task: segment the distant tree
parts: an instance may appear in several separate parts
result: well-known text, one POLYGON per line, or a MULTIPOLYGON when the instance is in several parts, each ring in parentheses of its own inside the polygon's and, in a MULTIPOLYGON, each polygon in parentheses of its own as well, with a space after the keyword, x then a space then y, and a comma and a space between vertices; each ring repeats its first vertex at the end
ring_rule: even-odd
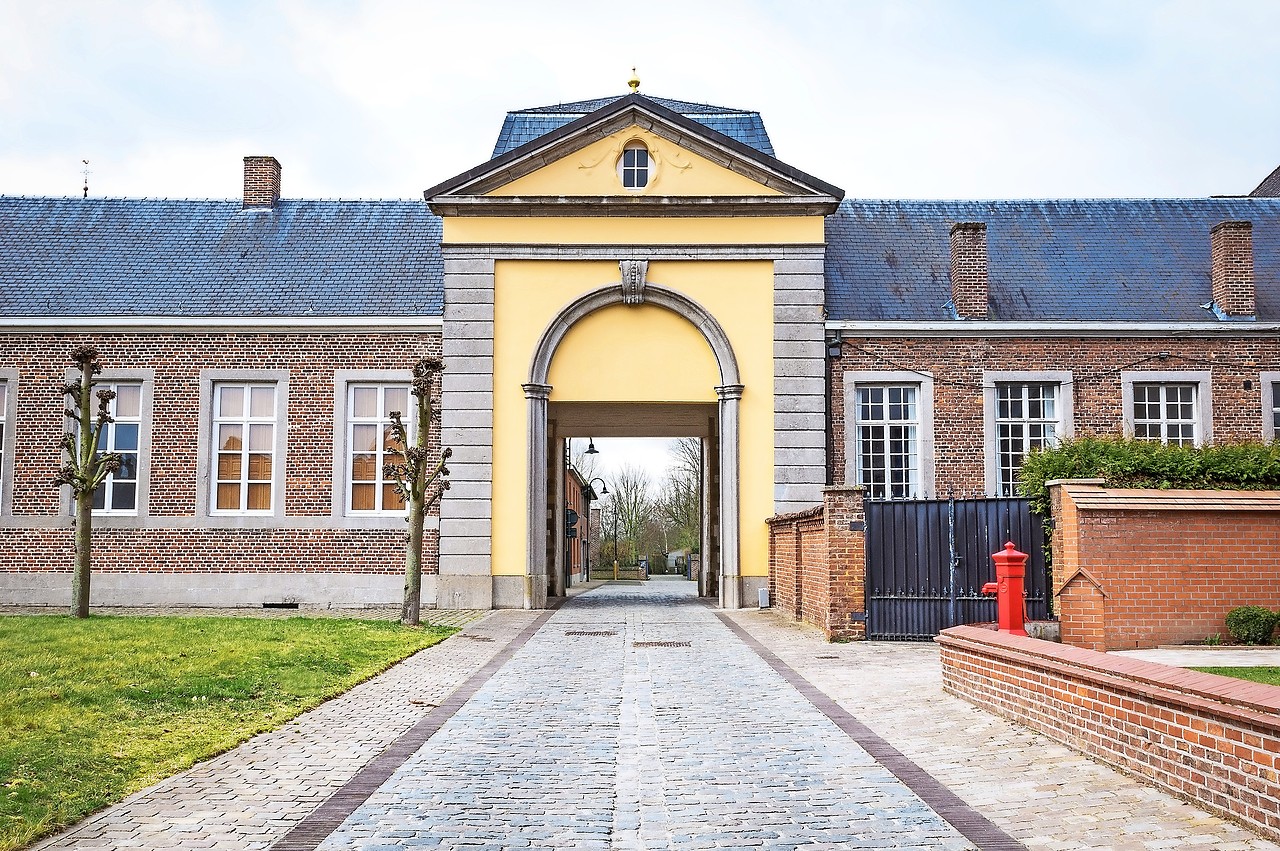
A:
POLYGON ((395 491, 406 503, 409 528, 406 552, 406 575, 401 616, 401 623, 417 626, 420 622, 422 557, 426 515, 449 487, 447 460, 452 454, 452 449, 444 448, 438 461, 433 462, 428 444, 432 415, 431 393, 434 385, 444 368, 443 360, 436 357, 423 357, 414 366, 411 392, 416 402, 413 440, 410 440, 400 411, 390 412, 393 442, 402 450, 401 461, 384 464, 384 476, 396 482, 395 491))
POLYGON ((685 437, 674 442, 671 450, 674 461, 660 489, 656 509, 666 527, 668 539, 676 549, 698 550, 700 540, 701 510, 702 446, 701 439, 685 437))
POLYGON ((108 475, 121 469, 122 459, 119 454, 98 451, 103 431, 112 420, 109 406, 116 393, 108 389, 93 390, 97 386, 92 377, 101 372, 98 349, 90 345, 80 345, 71 350, 70 357, 80 371, 79 380, 63 384, 62 393, 71 400, 65 412, 67 418, 74 422, 75 430, 64 433, 60 442, 65 461, 55 479, 56 486, 70 486, 75 508, 75 563, 73 572, 71 614, 78 618, 87 617, 89 612, 91 568, 92 511, 95 492, 108 475))

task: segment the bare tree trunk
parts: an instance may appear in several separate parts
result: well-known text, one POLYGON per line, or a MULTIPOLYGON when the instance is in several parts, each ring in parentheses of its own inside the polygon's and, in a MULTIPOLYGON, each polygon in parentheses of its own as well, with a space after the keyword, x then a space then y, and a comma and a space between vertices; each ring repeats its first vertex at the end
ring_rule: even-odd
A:
POLYGON ((75 542, 75 563, 72 582, 72 599, 71 614, 77 618, 85 618, 89 615, 91 552, 92 492, 75 494, 76 511, 75 542))
POLYGON ((420 498, 415 495, 410 499, 409 516, 409 539, 406 558, 406 577, 401 617, 402 624, 416 626, 420 624, 422 559, 425 513, 420 498))

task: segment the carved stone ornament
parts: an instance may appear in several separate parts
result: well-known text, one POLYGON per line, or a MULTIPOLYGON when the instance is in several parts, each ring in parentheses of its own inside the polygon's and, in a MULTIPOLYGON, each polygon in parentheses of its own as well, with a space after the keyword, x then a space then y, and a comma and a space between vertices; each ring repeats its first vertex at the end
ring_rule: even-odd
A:
POLYGON ((628 260, 621 260, 619 264, 621 272, 621 278, 624 304, 631 305, 643 304, 648 261, 628 260))

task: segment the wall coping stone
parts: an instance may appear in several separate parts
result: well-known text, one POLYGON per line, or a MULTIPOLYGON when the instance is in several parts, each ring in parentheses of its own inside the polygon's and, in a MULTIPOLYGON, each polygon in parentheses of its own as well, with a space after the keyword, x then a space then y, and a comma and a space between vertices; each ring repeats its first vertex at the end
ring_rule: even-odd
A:
POLYGON ((1060 485, 1080 510, 1183 510, 1214 511, 1280 511, 1280 491, 1201 490, 1106 488, 1074 482, 1065 482, 1060 485))
POLYGON ((1119 657, 1096 651, 969 626, 956 626, 943 631, 935 640, 938 644, 994 658, 1008 658, 1021 664, 1163 703, 1171 703, 1206 712, 1254 727, 1280 734, 1280 687, 1189 670, 1129 657, 1119 657))
POLYGON ((783 514, 775 515, 766 520, 766 524, 772 526, 781 525, 821 517, 823 516, 824 509, 824 505, 817 505, 809 508, 783 514))

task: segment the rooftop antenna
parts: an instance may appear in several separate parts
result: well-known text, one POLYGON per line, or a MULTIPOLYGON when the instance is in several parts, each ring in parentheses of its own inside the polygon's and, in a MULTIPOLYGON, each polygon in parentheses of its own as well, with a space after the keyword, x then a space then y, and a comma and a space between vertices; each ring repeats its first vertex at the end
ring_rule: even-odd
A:
POLYGON ((641 82, 636 72, 636 68, 633 67, 631 77, 627 83, 630 88, 632 93, 634 94, 639 92, 640 82, 641 82))
POLYGON ((90 172, 88 159, 82 159, 83 167, 82 171, 84 178, 83 193, 83 197, 87 199, 89 191, 88 180, 90 172))

